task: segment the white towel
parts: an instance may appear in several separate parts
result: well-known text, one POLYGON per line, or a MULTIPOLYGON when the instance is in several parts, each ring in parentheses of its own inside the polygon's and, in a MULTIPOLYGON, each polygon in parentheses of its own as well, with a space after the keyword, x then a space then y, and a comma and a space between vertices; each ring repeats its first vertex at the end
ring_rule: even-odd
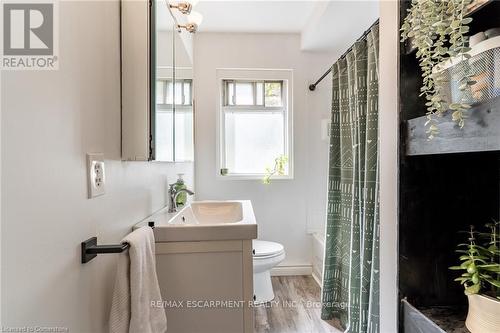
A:
POLYGON ((129 250, 119 254, 109 325, 111 333, 164 333, 168 327, 164 308, 152 306, 153 302, 162 301, 156 272, 154 235, 151 227, 141 227, 128 235, 121 241, 129 243, 129 250))

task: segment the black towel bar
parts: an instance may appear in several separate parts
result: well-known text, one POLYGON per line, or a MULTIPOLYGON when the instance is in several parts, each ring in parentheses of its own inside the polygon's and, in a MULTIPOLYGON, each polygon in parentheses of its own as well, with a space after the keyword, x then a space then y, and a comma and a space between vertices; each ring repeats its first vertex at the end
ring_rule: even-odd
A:
POLYGON ((81 243, 81 262, 85 264, 97 256, 97 254, 118 253, 123 252, 129 248, 129 244, 125 243, 109 245, 97 245, 97 237, 93 237, 81 243))
MULTIPOLYGON (((131 246, 127 243, 116 244, 108 245, 97 245, 97 237, 92 237, 87 240, 81 243, 81 262, 86 263, 93 259, 99 254, 117 253, 121 253, 128 249, 131 246)), ((149 221, 148 224, 149 227, 154 228, 156 223, 153 221, 149 221)))

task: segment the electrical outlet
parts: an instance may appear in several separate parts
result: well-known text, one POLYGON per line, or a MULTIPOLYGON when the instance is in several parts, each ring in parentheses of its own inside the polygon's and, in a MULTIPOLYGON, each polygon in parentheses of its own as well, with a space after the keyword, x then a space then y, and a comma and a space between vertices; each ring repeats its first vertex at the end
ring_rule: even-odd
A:
POLYGON ((87 153, 87 169, 88 191, 88 199, 93 198, 105 194, 105 172, 104 155, 101 153, 87 153))

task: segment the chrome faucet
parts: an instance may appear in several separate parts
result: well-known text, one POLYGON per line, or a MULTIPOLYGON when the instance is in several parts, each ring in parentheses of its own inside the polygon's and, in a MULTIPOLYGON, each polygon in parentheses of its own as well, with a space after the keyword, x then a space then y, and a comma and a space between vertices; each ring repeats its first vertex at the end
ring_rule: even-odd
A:
POLYGON ((175 187, 176 184, 170 184, 169 187, 169 207, 168 212, 171 213, 177 212, 177 204, 176 202, 179 194, 183 193, 183 192, 188 194, 189 195, 194 195, 194 192, 188 189, 182 189, 176 190, 175 187))

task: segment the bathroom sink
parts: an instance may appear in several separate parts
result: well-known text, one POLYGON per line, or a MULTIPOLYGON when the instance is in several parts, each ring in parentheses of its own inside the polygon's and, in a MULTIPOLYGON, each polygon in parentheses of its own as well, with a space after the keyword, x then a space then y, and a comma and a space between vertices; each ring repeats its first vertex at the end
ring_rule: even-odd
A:
POLYGON ((143 225, 154 220, 155 224, 154 233, 156 242, 200 241, 214 240, 228 240, 255 239, 257 236, 257 227, 252 205, 249 200, 243 200, 241 201, 195 201, 179 210, 177 213, 168 213, 168 209, 163 209, 139 223, 143 225))
POLYGON ((204 202, 194 202, 190 205, 186 207, 178 214, 174 218, 167 223, 172 224, 183 224, 190 225, 194 224, 199 225, 217 225, 231 223, 241 223, 243 220, 243 206, 242 202, 236 201, 206 201, 204 202))

